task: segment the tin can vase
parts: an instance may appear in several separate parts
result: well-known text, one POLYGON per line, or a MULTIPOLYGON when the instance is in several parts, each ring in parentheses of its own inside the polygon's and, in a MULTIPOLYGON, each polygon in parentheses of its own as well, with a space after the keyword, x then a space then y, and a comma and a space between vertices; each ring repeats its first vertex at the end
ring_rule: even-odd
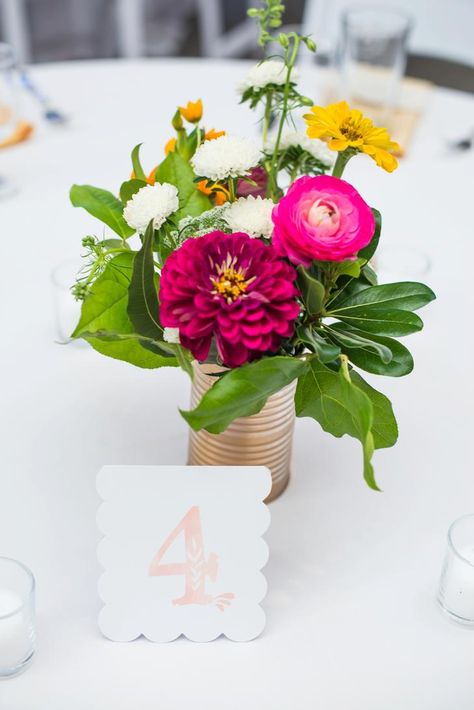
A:
MULTIPOLYGON (((284 491, 289 481, 292 446, 295 418, 294 396, 296 387, 296 380, 275 394, 270 396, 262 410, 254 415, 235 419, 225 431, 219 434, 212 434, 204 430, 190 432, 188 463, 192 465, 241 465, 254 466, 263 465, 270 469, 272 477, 272 489, 265 502, 273 501, 284 491)), ((212 374, 224 370, 216 365, 194 363, 194 378, 192 387, 191 406, 196 407, 205 393, 214 383, 216 378, 212 374)))

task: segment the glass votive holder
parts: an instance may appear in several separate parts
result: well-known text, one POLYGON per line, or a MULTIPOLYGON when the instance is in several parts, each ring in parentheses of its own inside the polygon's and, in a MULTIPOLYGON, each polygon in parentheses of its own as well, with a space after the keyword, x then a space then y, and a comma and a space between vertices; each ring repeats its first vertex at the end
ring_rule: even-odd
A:
POLYGON ((469 625, 474 625, 474 513, 462 517, 455 521, 449 529, 447 539, 447 551, 442 570, 438 595, 438 601, 444 612, 457 622, 469 625))
POLYGON ((26 566, 15 560, 0 556, 0 679, 12 677, 24 670, 32 660, 35 646, 35 632, 34 609, 35 581, 32 573, 26 566))
POLYGON ((361 6, 349 9, 342 15, 342 40, 339 57, 342 95, 351 103, 362 104, 365 110, 375 112, 374 118, 386 121, 391 110, 397 103, 401 78, 404 73, 406 61, 406 48, 412 22, 409 16, 398 10, 389 8, 375 8, 361 6))
MULTIPOLYGON (((79 321, 81 309, 81 301, 77 301, 74 297, 71 288, 74 284, 78 274, 84 266, 84 261, 80 258, 71 258, 59 264, 51 271, 51 280, 53 291, 53 299, 56 340, 61 343, 66 343, 71 342, 71 335, 79 321)), ((73 343, 83 343, 79 340, 72 340, 73 343)))

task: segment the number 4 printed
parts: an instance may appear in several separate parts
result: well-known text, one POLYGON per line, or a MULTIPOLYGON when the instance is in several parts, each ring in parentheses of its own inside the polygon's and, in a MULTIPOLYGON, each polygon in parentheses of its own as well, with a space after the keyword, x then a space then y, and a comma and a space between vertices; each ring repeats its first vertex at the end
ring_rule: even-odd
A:
POLYGON ((185 575, 185 591, 182 597, 172 600, 173 605, 184 605, 195 604, 206 605, 214 603, 220 611, 224 611, 235 597, 234 593, 223 593, 215 597, 206 593, 206 577, 216 582, 218 570, 218 557, 212 552, 206 562, 199 506, 192 506, 186 514, 165 540, 152 561, 149 571, 149 576, 166 576, 185 575), (166 552, 181 533, 184 533, 185 545, 185 562, 162 564, 161 561, 166 552))

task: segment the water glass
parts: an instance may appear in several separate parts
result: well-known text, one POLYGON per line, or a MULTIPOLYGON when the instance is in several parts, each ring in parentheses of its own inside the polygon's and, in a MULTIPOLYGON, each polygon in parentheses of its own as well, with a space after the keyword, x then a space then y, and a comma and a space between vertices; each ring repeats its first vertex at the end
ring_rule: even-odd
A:
POLYGON ((364 109, 370 113, 370 106, 375 110, 377 119, 386 121, 390 112, 397 104, 401 78, 405 72, 407 43, 412 23, 410 17, 401 11, 386 9, 372 9, 360 7, 347 10, 342 17, 342 45, 340 49, 340 65, 341 95, 352 104, 361 104, 364 109))
MULTIPOLYGON (((17 75, 14 56, 12 48, 7 44, 0 42, 0 142, 8 138, 13 132, 18 119, 18 86, 17 75)), ((0 198, 8 196, 15 191, 13 184, 5 177, 0 174, 0 198)))
POLYGON ((458 519, 449 527, 447 542, 447 550, 441 576, 438 597, 438 601, 441 607, 451 618, 460 623, 474 626, 474 514, 469 514, 458 519))
MULTIPOLYGON (((80 271, 84 266, 84 261, 80 258, 71 258, 59 264, 55 267, 51 273, 51 280, 53 291, 53 299, 56 339, 61 343, 68 343, 71 339, 71 335, 78 323, 80 317, 81 307, 81 302, 76 300, 71 291, 71 287, 73 286, 80 271)), ((72 341, 75 343, 82 343, 82 341, 72 341)))
POLYGON ((33 658, 35 643, 34 600, 35 590, 35 580, 30 570, 20 562, 6 557, 0 557, 0 679, 8 678, 16 675, 26 668, 33 658))

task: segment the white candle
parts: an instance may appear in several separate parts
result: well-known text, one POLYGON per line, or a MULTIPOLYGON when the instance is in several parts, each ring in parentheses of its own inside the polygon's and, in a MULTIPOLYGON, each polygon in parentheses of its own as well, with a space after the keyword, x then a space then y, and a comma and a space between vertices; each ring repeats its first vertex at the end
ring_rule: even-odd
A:
POLYGON ((0 675, 21 665, 32 654, 34 645, 34 638, 33 625, 29 609, 23 604, 20 595, 8 589, 0 589, 0 675))
POLYGON ((474 546, 469 545, 460 548, 458 552, 460 556, 451 554, 445 572, 442 587, 442 602, 444 607, 457 616, 465 620, 474 622, 474 546))

